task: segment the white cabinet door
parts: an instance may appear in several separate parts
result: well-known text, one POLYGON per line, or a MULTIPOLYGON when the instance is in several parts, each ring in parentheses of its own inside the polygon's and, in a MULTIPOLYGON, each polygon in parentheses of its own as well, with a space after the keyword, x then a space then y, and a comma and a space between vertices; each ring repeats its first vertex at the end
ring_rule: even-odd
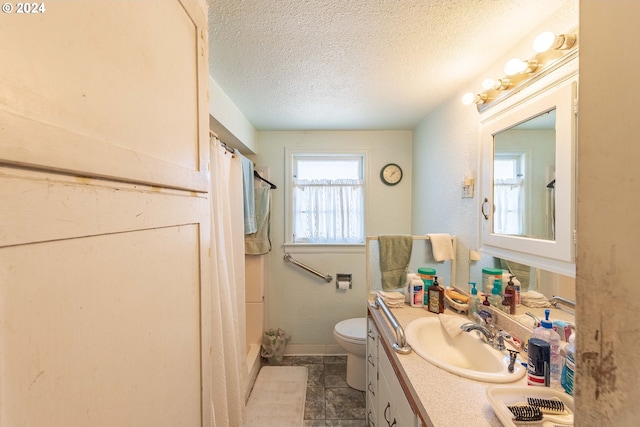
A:
POLYGON ((184 210, 186 195, 158 190, 141 195, 127 184, 89 186, 74 179, 30 171, 21 176, 18 172, 0 168, 0 197, 3 201, 2 223, 9 232, 0 234, 0 363, 3 373, 0 377, 0 425, 101 426, 152 425, 156 426, 201 425, 203 360, 202 309, 206 293, 201 278, 201 265, 208 255, 198 218, 206 218, 207 198, 194 196, 187 204, 193 211, 184 210))
POLYGON ((377 423, 378 383, 378 344, 379 338, 377 329, 372 320, 368 317, 367 336, 367 372, 366 381, 367 385, 366 394, 366 418, 368 427, 375 427, 377 423))
POLYGON ((416 427, 417 423, 417 418, 412 409, 396 376, 390 361, 384 350, 380 348, 378 357, 379 365, 379 376, 378 389, 379 393, 378 408, 378 427, 416 427))

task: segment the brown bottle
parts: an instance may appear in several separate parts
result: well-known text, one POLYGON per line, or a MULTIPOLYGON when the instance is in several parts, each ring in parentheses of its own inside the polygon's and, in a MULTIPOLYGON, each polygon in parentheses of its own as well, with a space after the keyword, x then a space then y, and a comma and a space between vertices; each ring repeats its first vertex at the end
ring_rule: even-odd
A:
MULTIPOLYGON (((505 300, 508 300, 509 310, 509 314, 514 315, 516 314, 516 291, 515 286, 512 280, 515 276, 510 276, 510 278, 505 289, 504 294, 505 300)), ((503 303, 504 305, 504 300, 503 303)))
POLYGON ((438 314, 444 312, 444 289, 439 285, 437 276, 436 276, 432 285, 428 289, 428 311, 438 314))

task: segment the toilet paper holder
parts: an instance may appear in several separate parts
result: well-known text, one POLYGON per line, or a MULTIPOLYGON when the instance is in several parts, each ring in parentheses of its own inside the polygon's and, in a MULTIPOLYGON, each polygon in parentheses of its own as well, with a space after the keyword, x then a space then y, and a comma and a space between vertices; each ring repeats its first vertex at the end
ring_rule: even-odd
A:
POLYGON ((336 289, 342 289, 344 290, 348 289, 352 289, 352 274, 347 274, 337 273, 336 276, 336 289))

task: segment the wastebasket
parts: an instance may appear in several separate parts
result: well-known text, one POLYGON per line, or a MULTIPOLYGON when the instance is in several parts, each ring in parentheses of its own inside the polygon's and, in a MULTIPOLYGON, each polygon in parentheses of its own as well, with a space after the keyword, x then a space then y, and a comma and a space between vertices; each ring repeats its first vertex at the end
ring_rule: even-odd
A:
POLYGON ((269 329, 264 333, 262 341, 261 356, 267 359, 268 365, 279 365, 282 361, 286 345, 290 339, 290 337, 283 329, 278 328, 276 329, 269 329))

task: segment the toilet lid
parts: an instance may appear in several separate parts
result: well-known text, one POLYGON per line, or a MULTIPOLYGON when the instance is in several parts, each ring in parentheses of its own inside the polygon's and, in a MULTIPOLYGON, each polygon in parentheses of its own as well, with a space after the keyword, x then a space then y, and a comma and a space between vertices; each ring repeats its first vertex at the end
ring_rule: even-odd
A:
POLYGON ((353 318, 351 319, 347 319, 340 322, 335 325, 335 331, 342 336, 355 340, 359 340, 366 341, 366 318, 353 318))

